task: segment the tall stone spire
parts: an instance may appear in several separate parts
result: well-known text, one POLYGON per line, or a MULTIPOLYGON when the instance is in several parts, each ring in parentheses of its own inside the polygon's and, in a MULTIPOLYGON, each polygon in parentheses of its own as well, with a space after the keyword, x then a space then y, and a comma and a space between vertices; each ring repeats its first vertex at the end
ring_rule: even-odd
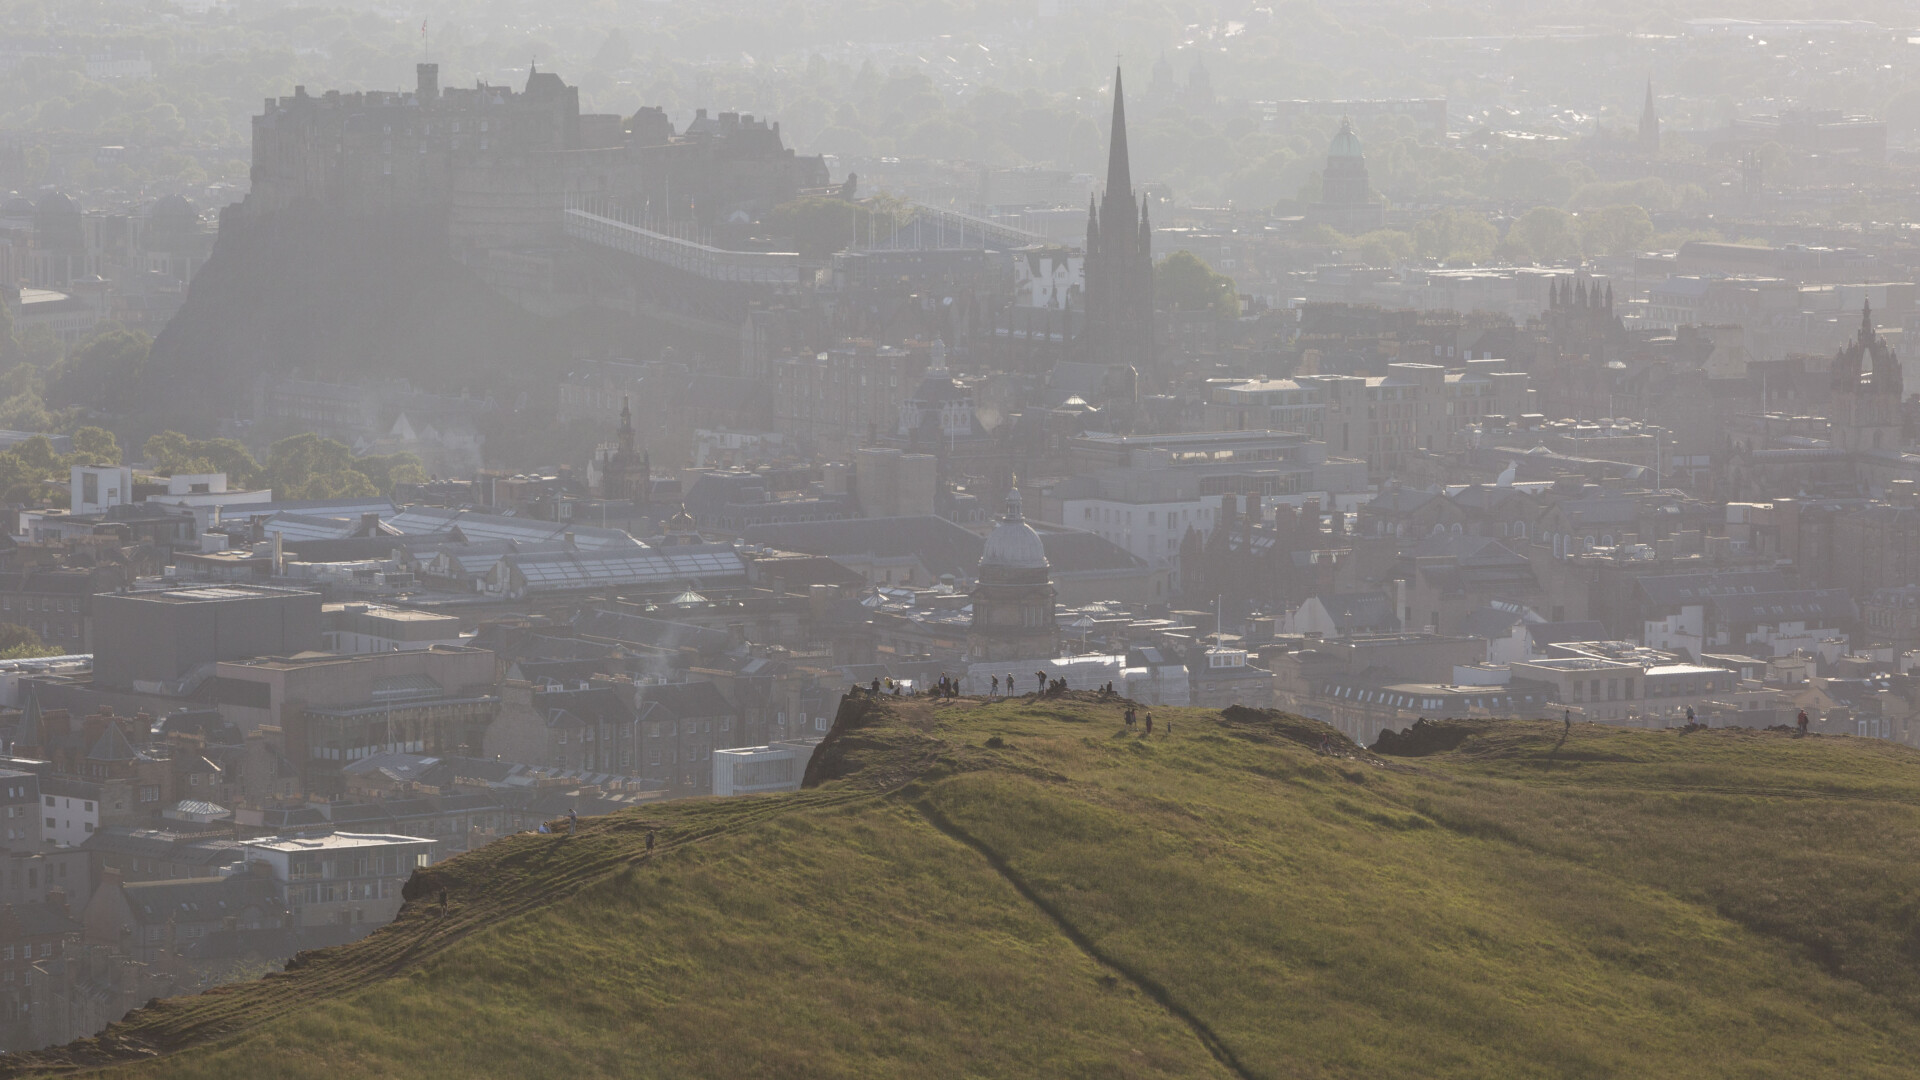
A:
POLYGON ((1127 144, 1121 69, 1116 67, 1107 182, 1107 190, 1110 195, 1115 192, 1130 196, 1132 188, 1129 157, 1127 144))

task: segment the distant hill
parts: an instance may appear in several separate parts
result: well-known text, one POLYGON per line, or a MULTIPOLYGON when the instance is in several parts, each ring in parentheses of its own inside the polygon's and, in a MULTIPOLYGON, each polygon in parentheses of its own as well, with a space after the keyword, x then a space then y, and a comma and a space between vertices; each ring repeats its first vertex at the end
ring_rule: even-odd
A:
POLYGON ((1158 710, 1152 739, 1123 729, 1120 705, 1079 694, 1045 701, 845 703, 801 793, 670 803, 583 823, 579 836, 516 835, 417 874, 399 920, 356 944, 299 957, 286 974, 141 1009, 97 1039, 0 1065, 5 1077, 65 1066, 132 1062, 115 1076, 208 1077, 1352 1077, 1913 1076, 1920 1039, 1920 753, 1877 741, 1726 730, 1650 732, 1520 721, 1427 725, 1375 755, 1306 720, 1248 710, 1158 710))

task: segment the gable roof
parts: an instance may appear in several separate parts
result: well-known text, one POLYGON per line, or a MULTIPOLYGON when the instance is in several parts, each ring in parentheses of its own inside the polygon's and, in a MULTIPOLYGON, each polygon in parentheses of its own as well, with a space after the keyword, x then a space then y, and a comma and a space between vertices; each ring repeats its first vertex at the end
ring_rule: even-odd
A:
POLYGON ((642 705, 657 705, 675 718, 730 716, 736 711, 713 682, 683 682, 660 684, 642 684, 637 692, 642 705))

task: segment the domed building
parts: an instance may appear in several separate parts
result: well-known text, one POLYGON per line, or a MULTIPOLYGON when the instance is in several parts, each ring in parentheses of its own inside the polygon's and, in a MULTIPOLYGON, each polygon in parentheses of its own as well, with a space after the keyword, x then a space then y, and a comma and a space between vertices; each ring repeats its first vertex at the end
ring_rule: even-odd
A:
POLYGON ((1378 229, 1384 223, 1384 207, 1372 198, 1362 142, 1348 121, 1344 120, 1329 146, 1327 161, 1323 174, 1322 199, 1314 208, 1314 219, 1350 236, 1378 229))
POLYGON ((1004 517, 987 537, 971 594, 972 616, 969 631, 969 658, 976 662, 1000 662, 1053 656, 1056 650, 1055 593, 1050 578, 1051 569, 1040 535, 1024 520, 1021 497, 1017 485, 1009 491, 1004 517))

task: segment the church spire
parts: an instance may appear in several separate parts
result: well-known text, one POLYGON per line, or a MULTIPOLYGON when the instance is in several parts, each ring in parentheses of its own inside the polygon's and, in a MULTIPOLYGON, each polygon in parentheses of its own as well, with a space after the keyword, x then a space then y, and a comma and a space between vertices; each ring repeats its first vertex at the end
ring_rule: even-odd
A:
POLYGON ((1127 145, 1121 70, 1116 67, 1109 157, 1107 179, 1107 190, 1109 194, 1117 193, 1130 195, 1132 189, 1129 158, 1127 145))

